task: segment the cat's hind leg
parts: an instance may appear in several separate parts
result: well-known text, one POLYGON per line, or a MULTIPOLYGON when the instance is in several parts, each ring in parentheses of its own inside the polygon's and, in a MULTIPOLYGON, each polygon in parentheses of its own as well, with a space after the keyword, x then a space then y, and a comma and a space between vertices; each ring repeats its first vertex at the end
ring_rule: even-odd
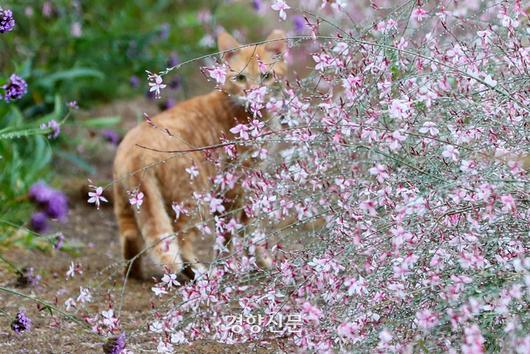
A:
POLYGON ((118 224, 120 241, 123 256, 127 263, 125 269, 125 276, 129 276, 136 279, 142 279, 141 251, 142 252, 144 248, 144 243, 139 230, 135 219, 134 212, 128 203, 125 192, 120 184, 116 183, 114 186, 114 210, 118 224))
POLYGON ((157 178, 152 174, 147 174, 141 176, 140 187, 140 191, 144 193, 144 199, 140 209, 135 214, 144 241, 149 250, 148 252, 155 263, 162 271, 165 267, 172 273, 177 274, 181 272, 183 268, 183 263, 180 249, 176 234, 173 229, 172 222, 166 210, 164 201, 157 178))

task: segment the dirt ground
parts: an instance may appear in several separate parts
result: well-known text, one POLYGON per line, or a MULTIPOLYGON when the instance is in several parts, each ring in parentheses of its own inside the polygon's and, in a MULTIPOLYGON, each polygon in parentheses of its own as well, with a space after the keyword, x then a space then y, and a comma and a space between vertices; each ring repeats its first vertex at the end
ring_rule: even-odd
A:
MULTIPOLYGON (((63 310, 66 298, 78 296, 80 286, 92 288, 93 301, 87 307, 91 315, 106 309, 109 297, 119 304, 123 282, 121 260, 116 225, 111 207, 104 207, 99 210, 86 204, 86 199, 80 192, 86 184, 86 177, 80 185, 79 177, 70 179, 66 176, 83 174, 66 167, 63 171, 64 184, 68 190, 71 209, 67 223, 56 226, 56 230, 61 231, 69 242, 83 244, 80 254, 76 256, 61 252, 46 253, 13 248, 2 256, 20 267, 31 265, 42 278, 37 287, 16 287, 16 274, 3 266, 0 269, 0 286, 16 290, 31 297, 42 299, 63 310), (66 273, 71 262, 82 265, 82 274, 66 281, 66 273)), ((19 296, 0 293, 0 353, 102 353, 103 340, 81 324, 74 323, 68 320, 54 321, 49 312, 30 299, 22 300, 19 296), (18 335, 9 328, 14 315, 22 307, 32 320, 32 330, 18 335)), ((120 318, 122 329, 129 335, 127 348, 137 353, 156 352, 157 338, 147 331, 148 320, 153 319, 152 301, 156 301, 152 294, 153 280, 135 281, 129 279, 124 294, 123 308, 120 318)), ((266 348, 261 347, 256 344, 228 345, 204 341, 199 341, 190 345, 175 347, 175 353, 268 353, 277 352, 276 345, 266 348)), ((156 111, 156 107, 145 107, 141 101, 138 105, 124 104, 102 109, 99 115, 118 114, 124 116, 123 129, 129 128, 143 111, 156 111)), ((110 181, 110 168, 115 148, 109 146, 100 151, 94 160, 97 164, 97 178, 110 181)), ((80 319, 85 314, 82 310, 76 313, 80 319)), ((63 316, 54 312, 52 316, 58 319, 63 316)))

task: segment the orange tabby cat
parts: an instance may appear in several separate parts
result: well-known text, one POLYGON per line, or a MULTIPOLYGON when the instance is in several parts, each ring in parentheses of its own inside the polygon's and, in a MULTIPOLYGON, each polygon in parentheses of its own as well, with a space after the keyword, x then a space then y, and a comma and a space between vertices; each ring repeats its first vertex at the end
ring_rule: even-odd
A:
MULTIPOLYGON (((197 151, 179 154, 168 159, 169 155, 142 148, 137 145, 165 151, 185 150, 219 144, 222 136, 233 138, 229 130, 239 123, 246 123, 251 119, 238 98, 246 90, 263 85, 268 86, 286 74, 287 67, 281 56, 285 49, 284 32, 275 29, 263 45, 252 46, 225 53, 224 60, 229 69, 221 91, 217 91, 185 101, 151 119, 159 129, 154 128, 145 122, 132 129, 121 142, 114 163, 114 208, 118 223, 123 255, 126 260, 131 260, 147 247, 152 258, 159 267, 167 267, 173 274, 182 271, 185 265, 190 265, 195 272, 204 272, 207 268, 199 262, 191 242, 201 235, 197 228, 188 228, 201 220, 199 215, 182 215, 175 221, 171 208, 172 202, 183 203, 191 209, 193 192, 207 192, 211 186, 211 179, 216 173, 213 163, 207 163, 203 152, 197 151), (130 206, 127 191, 138 190, 146 195, 139 211, 130 206), (190 176, 185 170, 193 165, 198 169, 199 174, 190 184, 190 176), (258 59, 266 65, 268 74, 261 73, 258 66, 258 59), (163 133, 167 129, 173 136, 163 133), (165 159, 165 163, 157 163, 165 159)), ((218 47, 221 52, 242 46, 233 37, 226 33, 218 35, 218 47)), ((138 278, 143 276, 139 256, 131 266, 130 276, 138 278)), ((266 264, 267 260, 261 259, 258 252, 256 261, 266 264)))

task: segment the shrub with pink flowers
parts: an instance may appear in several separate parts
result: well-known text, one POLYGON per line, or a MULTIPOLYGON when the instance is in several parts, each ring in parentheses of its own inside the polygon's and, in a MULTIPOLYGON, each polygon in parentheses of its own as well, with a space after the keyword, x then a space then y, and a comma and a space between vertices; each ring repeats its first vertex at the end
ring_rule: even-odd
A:
MULTIPOLYGON (((240 137, 224 147, 235 163, 217 176, 211 194, 221 196, 226 189, 222 182, 228 174, 242 183, 246 197, 243 209, 252 221, 244 227, 245 239, 235 239, 235 256, 218 259, 200 279, 177 287, 164 281, 153 288, 164 308, 149 329, 159 336, 158 352, 171 352, 174 345, 209 338, 223 343, 268 342, 278 338, 285 350, 324 352, 421 352, 529 352, 530 254, 528 175, 522 163, 529 151, 528 130, 530 100, 529 87, 530 50, 528 39, 528 9, 519 1, 454 3, 410 1, 391 10, 389 2, 373 2, 372 24, 364 27, 351 24, 354 6, 344 1, 322 1, 320 5, 303 11, 309 36, 291 36, 290 51, 303 44, 311 53, 313 72, 302 80, 285 81, 275 92, 248 92, 246 99, 250 111, 256 114, 266 105, 268 112, 266 119, 238 125, 231 131, 240 137), (255 251, 259 244, 268 244, 275 260, 272 270, 263 270, 256 266, 255 251), (235 156, 231 144, 253 146, 252 156, 235 156), (245 157, 256 160, 255 168, 239 168, 236 163, 245 157), (282 124, 281 130, 268 123, 276 119, 282 124)), ((209 201, 213 227, 202 229, 220 239, 236 230, 228 227, 233 216, 211 206, 212 196, 196 196, 199 201, 209 201)), ((271 7, 283 21, 296 12, 296 4, 272 0, 271 7)), ((223 66, 208 68, 209 75, 221 85, 224 80, 223 66)))
MULTIPOLYGON (((177 200, 171 205, 177 220, 181 214, 210 214, 195 227, 213 240, 217 255, 207 271, 184 283, 176 274, 166 273, 151 285, 151 308, 144 311, 150 317, 131 329, 121 316, 126 286, 96 310, 85 305, 93 300, 89 284, 58 307, 89 325, 89 331, 101 337, 105 353, 129 353, 130 348, 170 353, 197 342, 266 346, 285 352, 346 353, 404 353, 427 352, 472 353, 530 353, 530 203, 528 170, 530 106, 530 6, 521 1, 405 1, 398 5, 393 1, 305 0, 252 1, 250 5, 261 14, 275 19, 280 27, 292 21, 285 58, 291 66, 306 59, 307 75, 297 73, 271 87, 261 87, 248 91, 243 100, 254 119, 231 128, 236 140, 224 140, 219 145, 198 147, 217 170, 210 192, 194 194, 196 210, 177 200), (228 194, 237 182, 245 191, 241 210, 225 210, 228 194), (257 252, 270 252, 272 267, 267 269, 257 264, 257 252), (229 253, 223 241, 231 235, 233 252, 229 253), (242 210, 250 218, 246 224, 238 216, 242 210), (134 343, 140 336, 149 336, 149 341, 134 343)), ((228 69, 221 61, 183 61, 158 72, 149 71, 146 79, 153 94, 160 98, 173 75, 185 65, 202 64, 204 77, 222 86, 228 69)), ((88 202, 99 208, 108 202, 103 193, 106 186, 91 185, 88 202)), ((130 206, 140 211, 145 197, 140 186, 129 192, 130 206)), ((74 278, 82 273, 82 266, 72 262, 66 278, 74 278)), ((200 174, 196 165, 185 169, 191 181, 200 174)), ((172 133, 154 125, 146 113, 145 118, 162 135, 172 133)))

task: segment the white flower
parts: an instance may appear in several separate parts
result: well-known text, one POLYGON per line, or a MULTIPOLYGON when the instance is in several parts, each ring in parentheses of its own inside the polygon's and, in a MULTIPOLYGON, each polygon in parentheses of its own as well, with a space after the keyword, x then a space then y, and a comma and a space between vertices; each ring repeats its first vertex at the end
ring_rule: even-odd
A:
POLYGON ((291 9, 289 8, 291 7, 287 5, 284 0, 275 0, 275 1, 271 6, 272 9, 276 11, 279 11, 279 16, 282 20, 286 20, 286 15, 285 10, 291 9))
POLYGON ((173 347, 170 343, 166 343, 162 341, 160 341, 157 347, 157 351, 160 353, 173 353, 173 347))
POLYGON ((163 329, 163 323, 159 321, 154 321, 149 327, 150 331, 157 333, 162 333, 163 329))
POLYGON ((71 309, 76 307, 76 303, 74 299, 72 298, 68 298, 65 302, 64 304, 67 311, 70 311, 71 309))
POLYGON ((167 292, 164 288, 156 286, 157 287, 152 287, 151 289, 155 294, 156 296, 160 296, 164 294, 167 294, 167 292))
POLYGON ((199 175, 199 172, 196 166, 194 165, 193 165, 190 167, 185 169, 185 170, 190 176, 191 180, 192 180, 199 175))
POLYGON ((485 77, 483 81, 489 86, 491 87, 495 87, 497 85, 497 81, 493 79, 490 75, 485 75, 485 77))
POLYGON ((176 280, 177 278, 176 274, 170 273, 172 274, 164 274, 161 281, 167 286, 169 287, 174 286, 178 286, 181 284, 176 280))
POLYGON ((185 334, 181 331, 177 331, 179 332, 173 333, 171 335, 171 340, 170 338, 171 343, 178 344, 188 344, 189 342, 184 335, 185 334))
POLYGON ((77 296, 77 301, 81 303, 90 302, 92 301, 92 297, 90 292, 89 289, 81 287, 80 288, 80 293, 78 297, 77 296))
POLYGON ((446 145, 443 152, 442 151, 442 156, 446 158, 450 159, 453 161, 457 161, 459 156, 459 152, 454 146, 450 145, 446 145))
POLYGON ((149 92, 154 92, 156 98, 160 98, 160 96, 161 90, 165 88, 166 86, 167 85, 163 84, 163 80, 161 76, 157 74, 150 74, 150 72, 148 76, 150 89, 149 92))
POLYGON ((423 125, 419 130, 420 133, 424 134, 428 133, 433 136, 434 136, 438 135, 439 131, 436 126, 436 123, 429 121, 428 121, 423 124, 423 125))

